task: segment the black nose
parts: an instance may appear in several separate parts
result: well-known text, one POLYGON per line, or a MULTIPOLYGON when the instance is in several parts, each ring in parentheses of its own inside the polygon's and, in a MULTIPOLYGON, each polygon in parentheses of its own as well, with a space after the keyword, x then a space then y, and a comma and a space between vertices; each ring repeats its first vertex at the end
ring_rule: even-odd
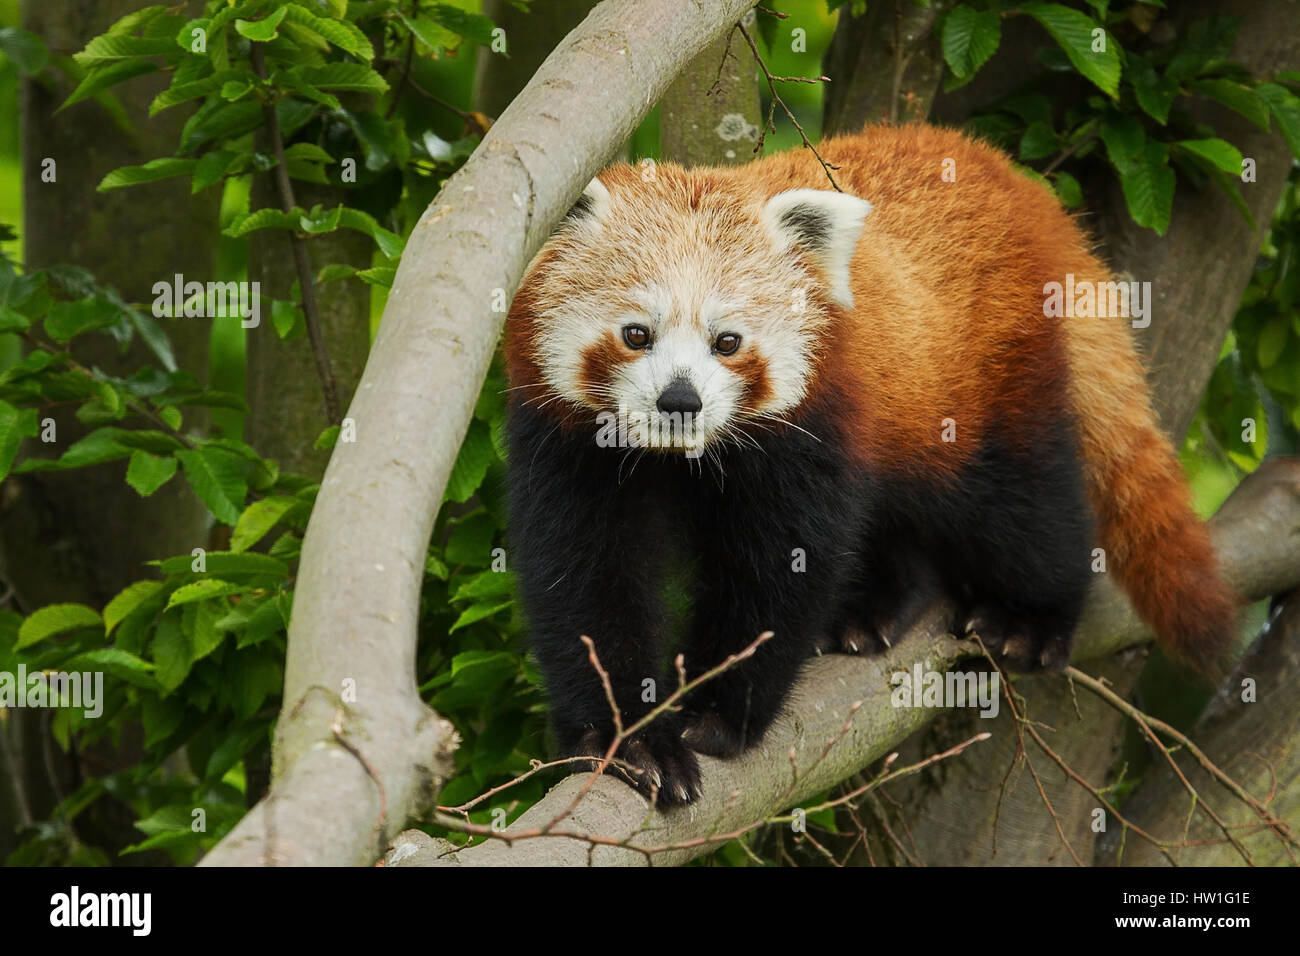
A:
POLYGON ((657 405, 660 411, 666 413, 688 413, 693 414, 699 412, 702 407, 702 402, 698 394, 690 383, 685 378, 677 378, 662 392, 657 401, 657 405))

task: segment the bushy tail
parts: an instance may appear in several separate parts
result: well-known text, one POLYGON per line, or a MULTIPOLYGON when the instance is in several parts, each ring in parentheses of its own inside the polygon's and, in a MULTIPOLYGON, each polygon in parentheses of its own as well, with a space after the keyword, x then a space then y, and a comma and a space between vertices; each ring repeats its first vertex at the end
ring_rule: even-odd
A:
POLYGON ((1150 403, 1141 365, 1121 319, 1066 319, 1071 352, 1072 392, 1080 429, 1090 491, 1109 571, 1116 573, 1139 614, 1151 625, 1161 646, 1174 658, 1211 679, 1223 675, 1235 637, 1240 600, 1219 576, 1216 557, 1207 530, 1192 510, 1189 490, 1172 446, 1160 428, 1150 403), (1098 323, 1114 323, 1107 329, 1098 323))

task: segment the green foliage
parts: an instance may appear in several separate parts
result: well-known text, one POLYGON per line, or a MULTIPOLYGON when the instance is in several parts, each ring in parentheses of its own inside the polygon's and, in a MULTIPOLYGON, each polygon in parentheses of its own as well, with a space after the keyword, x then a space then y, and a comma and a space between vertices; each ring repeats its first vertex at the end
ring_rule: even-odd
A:
POLYGON ((1049 71, 1077 75, 1082 82, 1074 96, 1048 97, 1030 85, 1003 98, 972 118, 971 129, 1018 154, 1023 163, 1042 164, 1062 202, 1071 207, 1081 204, 1078 180, 1069 170, 1084 170, 1101 158, 1119 179, 1132 220, 1162 235, 1167 230, 1178 183, 1198 189, 1210 184, 1224 191, 1243 215, 1251 219, 1240 192, 1246 159, 1235 146, 1192 118, 1186 107, 1198 99, 1214 100, 1265 131, 1273 123, 1300 157, 1300 84, 1296 75, 1253 77, 1228 58, 1239 22, 1233 17, 1213 16, 1191 22, 1171 43, 1152 41, 1171 14, 1155 5, 1142 3, 1006 3, 999 0, 972 1, 952 8, 942 26, 944 56, 951 72, 946 89, 968 82, 997 49, 1001 19, 1023 16, 1034 20, 1056 44, 1040 50, 1039 58, 1049 71))
MULTIPOLYGON (((0 372, 0 478, 12 472, 64 471, 115 462, 133 491, 147 498, 170 481, 183 480, 208 509, 228 549, 165 557, 100 610, 70 603, 38 609, 25 618, 0 612, 0 670, 91 669, 106 673, 105 713, 94 721, 67 707, 56 712, 54 733, 61 747, 84 746, 138 724, 144 731, 144 757, 137 766, 88 781, 58 806, 55 826, 34 830, 10 862, 109 862, 102 853, 67 838, 65 826, 107 795, 130 804, 144 838, 124 852, 163 850, 182 863, 214 845, 243 816, 247 774, 265 765, 278 710, 297 559, 318 486, 288 473, 231 434, 195 432, 186 417, 194 407, 245 409, 240 396, 202 386, 196 376, 176 366, 163 322, 80 269, 67 267, 25 272, 0 257, 0 331, 23 336, 28 353, 0 372), (125 350, 138 335, 157 360, 122 378, 80 364, 71 353, 81 337, 107 334, 125 350), (48 431, 52 405, 72 405, 88 432, 71 444, 48 431)), ((285 3, 211 0, 200 18, 186 21, 174 7, 151 6, 126 16, 72 58, 59 60, 77 84, 62 108, 93 98, 111 110, 113 86, 161 67, 171 80, 150 106, 151 116, 179 106, 190 111, 174 154, 107 173, 98 188, 108 190, 188 176, 194 193, 257 175, 272 176, 282 161, 291 180, 338 188, 348 200, 330 207, 236 211, 223 230, 230 238, 268 229, 310 238, 349 228, 374 240, 373 266, 326 265, 317 282, 354 280, 384 289, 391 285, 405 235, 446 177, 471 153, 475 138, 443 139, 447 127, 397 98, 399 87, 414 96, 404 73, 436 60, 462 53, 465 42, 490 42, 491 21, 450 4, 388 0, 285 3), (286 143, 281 157, 259 151, 272 115, 286 143), (408 116, 418 119, 418 136, 408 134, 408 116)), ((535 674, 525 668, 511 611, 513 577, 491 571, 492 549, 502 545, 499 440, 504 407, 499 374, 486 392, 463 466, 427 562, 439 596, 427 596, 422 643, 427 693, 447 703, 476 761, 468 779, 494 779, 528 761, 514 752, 521 734, 543 726, 535 674), (510 671, 526 692, 507 699, 480 691, 511 684, 510 671), (496 664, 470 666, 474 654, 497 654, 496 664)), ((44 44, 34 35, 4 29, 0 50, 33 73, 45 63, 44 44)), ((304 327, 299 301, 271 301, 272 325, 290 340, 304 327)), ((321 437, 328 448, 338 436, 337 425, 321 437)))

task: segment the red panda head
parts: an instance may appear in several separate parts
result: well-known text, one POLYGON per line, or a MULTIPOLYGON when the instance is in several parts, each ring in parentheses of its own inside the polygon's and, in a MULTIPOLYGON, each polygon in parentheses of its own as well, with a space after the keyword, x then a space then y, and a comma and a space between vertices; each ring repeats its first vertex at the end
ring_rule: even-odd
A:
POLYGON ((528 269, 508 319, 507 356, 513 386, 523 388, 522 401, 549 405, 570 421, 606 413, 654 421, 676 416, 674 427, 650 429, 645 445, 692 449, 726 438, 746 422, 778 419, 801 403, 813 378, 833 309, 852 307, 848 269, 871 204, 862 199, 829 190, 793 189, 767 196, 735 171, 617 165, 593 181, 528 269))

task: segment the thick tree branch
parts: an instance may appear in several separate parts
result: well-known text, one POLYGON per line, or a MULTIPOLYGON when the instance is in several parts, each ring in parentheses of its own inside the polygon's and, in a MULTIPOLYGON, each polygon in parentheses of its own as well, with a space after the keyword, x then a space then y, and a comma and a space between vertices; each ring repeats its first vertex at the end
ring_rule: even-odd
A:
POLYGON ((446 768, 452 731, 419 700, 415 680, 416 629, 425 553, 433 521, 501 329, 501 301, 516 287, 530 258, 591 177, 623 142, 682 67, 745 13, 751 0, 610 0, 597 8, 556 49, 421 218, 408 242, 372 353, 348 414, 356 423, 356 441, 335 447, 304 542, 287 657, 284 706, 277 730, 272 791, 204 861, 207 865, 368 863, 403 823, 426 809, 446 768), (340 732, 366 760, 365 766, 336 740, 340 732))

